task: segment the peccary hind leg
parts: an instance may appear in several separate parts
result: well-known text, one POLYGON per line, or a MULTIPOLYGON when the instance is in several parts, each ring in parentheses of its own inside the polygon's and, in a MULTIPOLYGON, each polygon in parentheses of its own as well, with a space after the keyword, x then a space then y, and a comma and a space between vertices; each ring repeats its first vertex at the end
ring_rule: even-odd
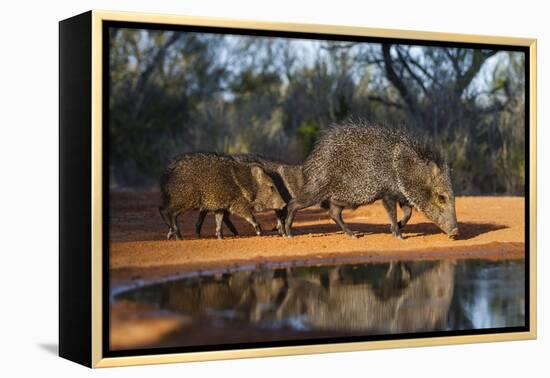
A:
POLYGON ((173 234, 176 240, 182 240, 182 236, 179 229, 177 221, 178 216, 182 213, 180 212, 175 212, 177 213, 172 213, 170 217, 171 221, 172 228, 173 234))
POLYGON ((177 218, 181 211, 174 212, 165 206, 161 206, 159 209, 162 218, 168 226, 169 230, 167 234, 167 240, 170 240, 173 236, 177 240, 181 240, 182 237, 177 224, 177 218))
POLYGON ((182 236, 179 229, 177 222, 177 217, 179 216, 180 212, 172 212, 168 214, 170 227, 169 231, 167 235, 167 239, 170 240, 173 236, 175 240, 182 240, 182 236))
POLYGON ((351 230, 343 221, 341 213, 342 213, 344 207, 338 205, 332 202, 330 202, 329 216, 330 216, 332 220, 334 220, 347 235, 354 239, 358 238, 357 237, 351 230))
POLYGON ((383 197, 383 203, 384 207, 388 214, 391 222, 391 224, 390 228, 393 235, 394 236, 400 239, 404 239, 403 238, 401 234, 401 230, 397 222, 397 218, 396 201, 390 198, 385 197, 384 199, 383 197))

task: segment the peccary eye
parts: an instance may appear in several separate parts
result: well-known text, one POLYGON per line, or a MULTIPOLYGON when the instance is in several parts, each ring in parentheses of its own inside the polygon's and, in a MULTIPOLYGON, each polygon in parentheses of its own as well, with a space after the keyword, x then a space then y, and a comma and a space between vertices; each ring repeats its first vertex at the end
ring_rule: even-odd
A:
POLYGON ((442 204, 445 204, 447 202, 447 198, 443 195, 438 195, 437 198, 438 202, 442 204))

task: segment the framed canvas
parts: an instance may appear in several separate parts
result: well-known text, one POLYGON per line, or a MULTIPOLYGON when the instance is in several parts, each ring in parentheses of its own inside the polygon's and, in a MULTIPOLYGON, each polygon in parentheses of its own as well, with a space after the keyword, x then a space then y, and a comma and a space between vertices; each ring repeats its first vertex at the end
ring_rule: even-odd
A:
POLYGON ((324 25, 276 23, 163 15, 91 11, 60 22, 59 46, 60 187, 59 356, 90 367, 114 366, 527 339, 536 338, 536 40, 530 39, 324 25))

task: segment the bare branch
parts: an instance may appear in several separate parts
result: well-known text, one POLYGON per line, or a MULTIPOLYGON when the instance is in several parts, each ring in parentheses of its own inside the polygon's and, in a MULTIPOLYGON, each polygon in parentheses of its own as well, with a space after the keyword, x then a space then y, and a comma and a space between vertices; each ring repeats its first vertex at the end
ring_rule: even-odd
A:
POLYGON ((438 86, 442 86, 441 85, 429 71, 414 59, 411 58, 408 62, 414 66, 418 69, 436 85, 438 86))
POLYGON ((498 52, 495 50, 486 51, 478 50, 474 50, 471 63, 467 70, 461 75, 457 79, 454 86, 454 90, 457 95, 460 96, 470 83, 479 71, 486 60, 498 52))
POLYGON ((410 94, 406 86, 402 80, 395 71, 391 55, 391 44, 382 44, 382 50, 385 66, 386 74, 389 81, 393 84, 400 94, 407 106, 410 112, 414 114, 416 113, 416 103, 414 98, 410 94))
POLYGON ((451 49, 447 49, 443 49, 445 54, 450 60, 457 77, 458 78, 462 76, 462 72, 461 71, 459 62, 460 56, 460 48, 458 52, 457 50, 457 54, 456 56, 451 53, 451 49))
MULTIPOLYGON (((421 78, 416 75, 407 63, 407 59, 404 57, 399 48, 397 49, 396 50, 400 61, 410 76, 415 80, 422 90, 426 96, 426 97, 431 98, 430 93, 427 89, 424 84, 424 82, 421 78)), ((411 60, 410 55, 408 55, 408 59, 411 60)))

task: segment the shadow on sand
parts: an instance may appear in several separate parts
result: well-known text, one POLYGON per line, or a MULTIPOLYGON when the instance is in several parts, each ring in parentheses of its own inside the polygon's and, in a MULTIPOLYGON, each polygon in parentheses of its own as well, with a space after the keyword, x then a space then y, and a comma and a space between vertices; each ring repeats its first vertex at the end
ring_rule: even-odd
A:
MULTIPOLYGON (((458 240, 467 240, 489 232, 508 228, 508 226, 492 223, 458 222, 460 232, 459 236, 454 239, 458 240)), ((344 222, 355 232, 358 237, 375 234, 391 233, 389 222, 385 224, 377 224, 346 222, 344 218, 344 222)), ((409 224, 403 230, 403 236, 406 238, 412 238, 422 236, 438 234, 443 233, 435 224, 428 222, 421 222, 423 223, 409 224)), ((311 234, 321 234, 342 232, 340 228, 335 223, 301 226, 293 225, 294 235, 311 234)), ((299 219, 302 221, 314 221, 326 216, 326 210, 320 209, 311 209, 303 212, 299 219)))
MULTIPOLYGON (((167 229, 160 218, 156 209, 150 209, 146 212, 140 213, 131 206, 127 208, 120 206, 116 208, 118 212, 111 220, 111 224, 117 227, 111 226, 111 241, 154 241, 165 240, 167 229)), ((317 207, 300 210, 297 214, 293 228, 294 235, 312 234, 312 236, 330 233, 342 233, 341 229, 329 218, 327 210, 317 207), (323 223, 312 225, 298 225, 302 222, 323 223)), ((467 240, 489 232, 507 228, 507 226, 491 223, 459 222, 460 235, 455 239, 460 240, 467 240)), ((344 221, 359 237, 374 234, 390 234, 389 218, 384 217, 382 223, 370 223, 368 214, 365 223, 347 222, 344 214, 344 221)), ((407 225, 403 231, 403 237, 408 238, 438 234, 443 232, 434 224, 426 220, 426 222, 407 225)), ((180 216, 178 222, 184 239, 191 240, 197 239, 194 232, 198 214, 195 210, 180 216)), ((255 214, 263 230, 263 235, 278 236, 274 228, 276 220, 274 211, 267 211, 255 214)), ((255 237, 254 229, 243 219, 234 215, 230 217, 241 237, 255 237)), ((215 239, 214 230, 215 226, 213 213, 209 213, 205 220, 202 235, 203 239, 215 239)), ((227 238, 232 236, 228 229, 224 225, 224 234, 227 238)), ((374 222, 381 222, 380 217, 376 216, 374 222)))

